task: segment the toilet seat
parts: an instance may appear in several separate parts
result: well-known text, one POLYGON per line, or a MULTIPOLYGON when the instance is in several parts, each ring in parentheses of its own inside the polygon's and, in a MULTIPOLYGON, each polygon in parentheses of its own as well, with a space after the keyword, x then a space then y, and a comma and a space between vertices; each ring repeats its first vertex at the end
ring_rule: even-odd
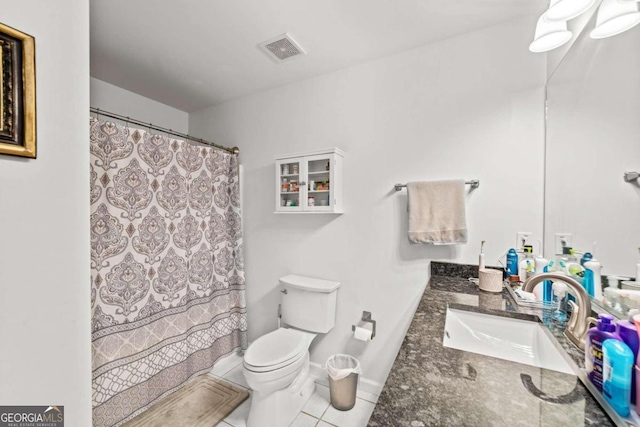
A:
POLYGON ((244 355, 244 366, 249 370, 255 372, 267 372, 283 368, 296 362, 307 353, 309 343, 308 334, 303 332, 285 328, 280 328, 259 338, 249 346, 244 355))

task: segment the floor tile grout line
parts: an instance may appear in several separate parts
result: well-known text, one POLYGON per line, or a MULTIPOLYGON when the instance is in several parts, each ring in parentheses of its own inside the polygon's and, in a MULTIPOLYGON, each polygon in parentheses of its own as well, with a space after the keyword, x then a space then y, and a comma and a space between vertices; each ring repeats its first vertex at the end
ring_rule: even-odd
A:
MULTIPOLYGON (((219 376, 222 377, 228 374, 235 369, 241 364, 242 364, 242 360, 241 360, 236 364, 232 367, 232 368, 220 375, 219 376)), ((212 374, 210 375, 218 376, 217 374, 214 374, 210 372, 212 374)))
POLYGON ((241 388, 246 391, 251 391, 251 389, 246 387, 231 380, 227 378, 219 378, 230 383, 241 388))

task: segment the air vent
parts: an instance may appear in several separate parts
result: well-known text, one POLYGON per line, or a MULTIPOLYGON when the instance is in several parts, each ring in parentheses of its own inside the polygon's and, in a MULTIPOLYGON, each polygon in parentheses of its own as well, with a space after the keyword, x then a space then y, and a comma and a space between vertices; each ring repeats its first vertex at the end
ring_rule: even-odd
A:
POLYGON ((279 63, 287 61, 307 53, 296 43, 290 35, 285 33, 275 38, 262 43, 258 45, 274 62, 279 63))

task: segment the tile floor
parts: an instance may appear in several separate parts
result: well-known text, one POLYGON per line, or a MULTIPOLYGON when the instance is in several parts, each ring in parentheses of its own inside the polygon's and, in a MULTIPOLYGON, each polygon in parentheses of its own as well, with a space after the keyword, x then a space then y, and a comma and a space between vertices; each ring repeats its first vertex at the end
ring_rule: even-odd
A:
MULTIPOLYGON (((316 385, 316 391, 289 427, 366 427, 378 396, 362 391, 358 391, 356 405, 349 411, 338 411, 329 405, 329 390, 327 382, 319 380, 316 385)), ((210 374, 249 390, 248 385, 245 380, 242 371, 242 357, 235 353, 218 362, 212 370, 210 374)), ((217 425, 220 427, 245 427, 250 405, 250 397, 224 420, 217 425)))

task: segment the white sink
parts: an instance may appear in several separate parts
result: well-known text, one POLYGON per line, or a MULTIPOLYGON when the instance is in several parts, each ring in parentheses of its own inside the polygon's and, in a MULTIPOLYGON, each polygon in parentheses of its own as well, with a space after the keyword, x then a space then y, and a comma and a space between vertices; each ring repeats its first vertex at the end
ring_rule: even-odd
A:
POLYGON ((547 369, 575 375, 573 370, 557 348, 543 325, 538 322, 522 320, 456 309, 449 307, 447 311, 443 346, 448 347, 547 369))

